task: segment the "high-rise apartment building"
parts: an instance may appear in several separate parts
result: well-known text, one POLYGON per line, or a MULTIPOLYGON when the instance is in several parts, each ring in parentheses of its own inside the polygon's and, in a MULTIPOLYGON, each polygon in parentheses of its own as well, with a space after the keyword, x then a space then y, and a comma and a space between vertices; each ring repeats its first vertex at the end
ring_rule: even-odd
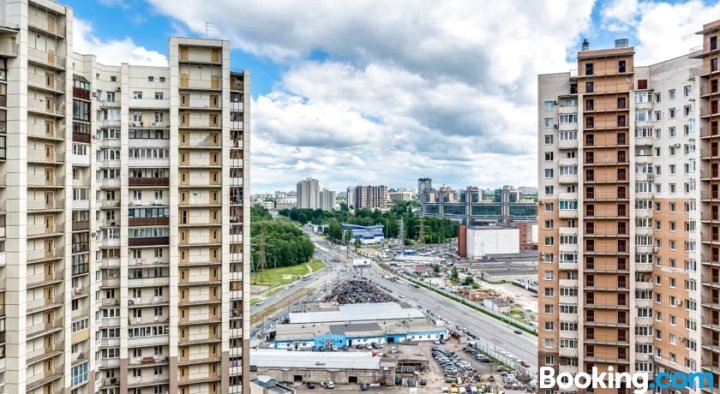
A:
POLYGON ((320 190, 319 181, 313 178, 308 178, 298 182, 296 187, 297 201, 297 208, 302 209, 320 209, 319 194, 320 190))
POLYGON ((336 196, 336 192, 329 190, 323 187, 318 193, 318 204, 319 209, 326 211, 331 211, 335 209, 336 196))
POLYGON ((83 55, 73 52, 72 10, 50 0, 0 0, 0 169, 0 236, 0 380, 6 393, 226 393, 248 389, 249 319, 249 195, 248 186, 249 74, 230 70, 230 44, 226 41, 174 38, 169 41, 169 67, 111 66, 98 64, 92 54, 83 55))
POLYGON ((389 195, 387 186, 361 186, 357 186, 348 188, 348 196, 353 197, 348 202, 351 207, 355 209, 385 209, 389 207, 389 195))
MULTIPOLYGON (((590 50, 585 46, 578 54, 578 71, 539 76, 539 251, 539 364, 554 366, 557 372, 589 371, 593 367, 631 372, 698 371, 714 373, 716 386, 702 392, 717 392, 720 379, 720 260, 720 129, 719 56, 720 20, 703 27, 703 47, 689 54, 648 66, 635 66, 633 49, 620 39, 612 49, 590 50)), ((620 392, 616 389, 597 392, 620 392)))

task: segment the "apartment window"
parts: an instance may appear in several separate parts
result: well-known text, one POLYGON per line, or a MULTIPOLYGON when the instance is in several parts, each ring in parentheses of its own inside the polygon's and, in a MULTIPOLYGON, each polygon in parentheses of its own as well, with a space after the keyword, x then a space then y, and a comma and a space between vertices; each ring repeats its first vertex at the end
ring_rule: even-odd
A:
POLYGON ((545 305, 545 307, 544 309, 546 314, 553 314, 554 312, 554 306, 552 305, 545 305))
POLYGON ((554 101, 545 101, 544 104, 545 111, 553 111, 554 107, 554 101))
POLYGON ((164 93, 162 92, 155 92, 155 99, 158 100, 163 100, 164 98, 164 93))
POLYGON ((544 127, 547 128, 552 128, 554 124, 553 119, 554 118, 544 118, 544 127))
POLYGON ((545 203, 544 205, 546 213, 547 212, 552 212, 554 208, 554 207, 553 203, 545 203))
POLYGON ((545 155, 545 161, 553 161, 554 159, 554 153, 552 152, 546 152, 545 155))
POLYGON ((685 97, 691 96, 690 95, 692 91, 692 86, 690 85, 685 85, 683 88, 683 93, 685 97))
POLYGON ((586 89, 586 93, 593 93, 594 91, 594 83, 591 81, 587 81, 585 85, 586 89))
POLYGON ((675 98, 675 89, 670 89, 668 92, 668 99, 670 100, 674 100, 675 98))
POLYGON ((117 80, 117 76, 111 76, 110 79, 111 82, 116 82, 117 80))
POLYGON ((712 58, 710 62, 711 67, 711 71, 718 71, 718 58, 712 58))
POLYGON ((709 50, 712 51, 717 50, 718 48, 718 37, 716 36, 711 36, 709 40, 709 50))
POLYGON ((148 82, 154 82, 154 78, 155 80, 154 76, 148 76, 148 82))
POLYGON ((106 101, 110 102, 114 102, 115 100, 115 92, 106 92, 106 101))
POLYGON ((670 108, 669 111, 669 117, 670 119, 674 119, 676 114, 676 109, 674 108, 670 108))
POLYGON ((586 63, 585 66, 585 75, 593 75, 594 73, 594 67, 593 63, 586 63))
POLYGON ((554 170, 552 169, 545 169, 544 171, 546 180, 547 179, 549 179, 553 178, 554 174, 554 170))
POLYGON ((545 144, 553 144, 553 135, 545 135, 545 144))
POLYGON ((553 195, 554 191, 554 187, 552 186, 546 186, 545 189, 545 194, 548 195, 553 195))
POLYGON ((166 79, 165 77, 159 77, 159 82, 163 83, 167 80, 166 79))
POLYGON ((552 229, 553 227, 553 220, 546 220, 545 223, 545 228, 548 229, 552 229))
POLYGON ((620 60, 618 63, 618 72, 621 73, 625 73, 626 71, 626 61, 624 60, 620 60))
POLYGON ((660 103, 661 101, 661 92, 660 94, 659 92, 654 94, 655 100, 656 103, 660 103))
MULTIPOLYGON (((688 117, 691 113, 692 108, 691 105, 685 105, 683 111, 685 117, 688 117)), ((686 134, 686 135, 689 134, 690 129, 688 125, 685 126, 686 134)))
POLYGON ((134 91, 133 94, 133 98, 136 99, 142 99, 143 97, 142 91, 134 91))

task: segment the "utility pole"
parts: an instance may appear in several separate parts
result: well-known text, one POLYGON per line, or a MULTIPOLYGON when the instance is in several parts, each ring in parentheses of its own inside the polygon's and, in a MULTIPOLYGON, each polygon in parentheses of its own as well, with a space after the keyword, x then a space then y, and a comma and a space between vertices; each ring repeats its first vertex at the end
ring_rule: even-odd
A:
POLYGON ((398 239, 399 241, 401 246, 404 245, 404 224, 403 219, 404 218, 400 217, 398 227, 398 239))
POLYGON ((418 244, 424 244, 424 237, 425 233, 424 222, 424 217, 420 217, 419 222, 420 220, 419 229, 419 235, 418 244))
POLYGON ((264 233, 261 233, 258 238, 258 260, 256 270, 257 268, 256 281, 261 278, 261 274, 264 272, 267 267, 266 256, 266 246, 264 233))

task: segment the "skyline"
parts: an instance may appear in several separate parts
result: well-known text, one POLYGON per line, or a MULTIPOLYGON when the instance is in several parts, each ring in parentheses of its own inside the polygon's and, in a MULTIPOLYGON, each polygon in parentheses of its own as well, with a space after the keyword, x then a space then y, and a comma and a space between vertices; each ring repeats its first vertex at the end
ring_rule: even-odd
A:
POLYGON ((720 18, 720 5, 707 2, 593 1, 537 2, 530 6, 516 0, 491 9, 476 10, 471 2, 453 2, 438 6, 430 2, 405 2, 389 10, 370 2, 357 2, 350 7, 326 3, 304 4, 301 12, 287 13, 287 9, 299 10, 297 2, 288 0, 240 5, 227 0, 217 7, 205 7, 201 2, 158 0, 98 0, 94 2, 68 1, 75 10, 75 42, 80 52, 100 52, 99 61, 113 65, 125 60, 138 64, 164 65, 168 34, 231 39, 233 67, 250 69, 253 74, 253 192, 267 192, 288 187, 292 180, 313 176, 325 178, 325 186, 338 191, 350 184, 383 183, 412 188, 417 178, 427 176, 454 185, 476 184, 491 188, 506 184, 535 186, 536 154, 535 127, 537 74, 574 69, 574 55, 585 37, 593 48, 609 47, 615 38, 628 38, 636 48, 638 64, 647 65, 665 58, 682 55, 701 43, 694 34, 699 21, 720 18))

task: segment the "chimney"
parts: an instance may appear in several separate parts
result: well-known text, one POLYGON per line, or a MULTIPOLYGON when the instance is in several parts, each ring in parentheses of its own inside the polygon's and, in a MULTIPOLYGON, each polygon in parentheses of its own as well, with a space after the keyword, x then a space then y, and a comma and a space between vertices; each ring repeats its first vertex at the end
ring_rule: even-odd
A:
POLYGON ((589 50, 589 43, 587 39, 583 39, 582 46, 581 45, 581 50, 584 51, 589 50))

